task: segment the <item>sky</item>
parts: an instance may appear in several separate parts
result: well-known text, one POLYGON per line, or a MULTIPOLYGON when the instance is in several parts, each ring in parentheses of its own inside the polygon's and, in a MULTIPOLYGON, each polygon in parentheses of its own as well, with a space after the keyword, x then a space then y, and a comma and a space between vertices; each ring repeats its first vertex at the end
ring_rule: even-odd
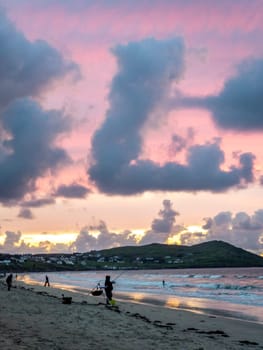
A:
POLYGON ((259 0, 69 0, 0 0, 0 243, 0 253, 64 253, 83 252, 120 246, 159 243, 191 245, 213 240, 221 240, 263 256, 263 57, 263 2, 259 0))

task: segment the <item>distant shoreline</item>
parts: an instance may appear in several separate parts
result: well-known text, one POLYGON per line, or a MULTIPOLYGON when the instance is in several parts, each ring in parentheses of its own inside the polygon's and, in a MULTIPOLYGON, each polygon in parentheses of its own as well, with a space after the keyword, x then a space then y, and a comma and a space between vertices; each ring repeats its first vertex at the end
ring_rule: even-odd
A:
POLYGON ((3 277, 1 274, 14 273, 20 274, 27 273, 43 273, 58 272, 56 273, 63 272, 82 272, 105 271, 117 271, 115 272, 122 271, 145 271, 154 270, 158 271, 163 270, 187 270, 191 269, 195 270, 202 269, 219 269, 230 268, 228 269, 235 268, 252 268, 250 269, 257 268, 263 268, 263 266, 249 266, 243 265, 245 266, 211 266, 177 267, 152 267, 136 268, 138 267, 131 268, 133 267, 127 268, 111 268, 77 269, 61 269, 31 270, 18 270, 14 268, 10 268, 5 270, 1 269, 0 270, 0 278, 3 277))

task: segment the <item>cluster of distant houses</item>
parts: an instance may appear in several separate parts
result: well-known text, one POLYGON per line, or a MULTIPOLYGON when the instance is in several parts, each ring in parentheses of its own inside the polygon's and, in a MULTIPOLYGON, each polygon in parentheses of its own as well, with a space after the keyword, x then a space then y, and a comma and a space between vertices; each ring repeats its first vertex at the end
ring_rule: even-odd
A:
POLYGON ((89 253, 79 253, 56 255, 49 254, 35 255, 30 254, 14 255, 4 255, 0 256, 0 272, 1 270, 1 266, 18 265, 22 265, 28 261, 32 263, 37 263, 57 265, 66 266, 80 266, 84 267, 89 265, 90 260, 99 264, 101 268, 110 269, 132 268, 135 264, 136 266, 146 264, 157 264, 161 263, 172 264, 177 264, 182 263, 183 260, 180 258, 174 258, 170 256, 166 256, 160 259, 158 259, 151 257, 137 257, 132 260, 127 261, 124 257, 118 256, 112 256, 110 257, 104 256, 100 253, 96 252, 91 252, 89 253), (127 266, 127 264, 131 264, 131 266, 127 266))
POLYGON ((65 265, 75 265, 77 258, 75 254, 73 255, 59 255, 53 256, 48 254, 44 255, 42 255, 22 254, 24 255, 17 255, 11 256, 2 260, 0 256, 0 266, 6 265, 6 266, 14 263, 17 264, 23 264, 28 261, 35 262, 39 262, 48 264, 65 265))

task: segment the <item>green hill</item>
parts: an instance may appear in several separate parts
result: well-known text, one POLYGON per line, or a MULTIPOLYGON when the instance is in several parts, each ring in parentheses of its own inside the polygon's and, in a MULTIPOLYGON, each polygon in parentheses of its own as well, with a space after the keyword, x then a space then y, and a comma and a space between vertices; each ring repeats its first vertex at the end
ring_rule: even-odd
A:
POLYGON ((257 255, 222 241, 211 241, 191 246, 172 245, 160 244, 152 244, 141 246, 128 246, 109 249, 99 251, 100 254, 108 258, 118 256, 131 263, 137 260, 141 259, 146 267, 148 257, 148 265, 152 265, 152 267, 170 267, 186 268, 193 267, 252 267, 263 266, 263 258, 257 255))

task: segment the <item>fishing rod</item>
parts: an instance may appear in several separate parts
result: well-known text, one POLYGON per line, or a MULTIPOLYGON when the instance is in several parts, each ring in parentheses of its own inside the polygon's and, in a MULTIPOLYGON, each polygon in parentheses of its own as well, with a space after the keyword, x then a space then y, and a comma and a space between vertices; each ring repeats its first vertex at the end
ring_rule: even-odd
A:
POLYGON ((126 272, 124 271, 121 272, 121 273, 117 275, 118 276, 113 279, 114 283, 119 277, 122 277, 120 276, 126 272))

